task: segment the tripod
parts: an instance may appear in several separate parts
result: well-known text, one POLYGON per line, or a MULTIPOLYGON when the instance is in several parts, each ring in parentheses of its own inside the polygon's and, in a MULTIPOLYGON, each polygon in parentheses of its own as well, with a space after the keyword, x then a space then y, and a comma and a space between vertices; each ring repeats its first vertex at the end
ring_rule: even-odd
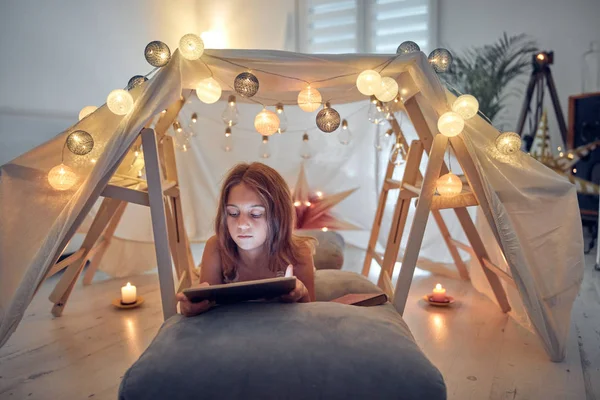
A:
POLYGON ((523 104, 517 126, 516 133, 520 135, 525 143, 525 149, 528 153, 531 148, 538 126, 542 112, 544 96, 544 80, 548 88, 556 115, 563 143, 566 143, 567 129, 563 113, 559 101, 554 81, 549 67, 553 62, 553 51, 549 52, 541 52, 533 55, 532 63, 533 69, 527 89, 525 100, 523 104), (530 132, 524 135, 523 130, 528 113, 531 112, 530 105, 536 87, 536 104, 533 118, 530 125, 531 127, 530 132))

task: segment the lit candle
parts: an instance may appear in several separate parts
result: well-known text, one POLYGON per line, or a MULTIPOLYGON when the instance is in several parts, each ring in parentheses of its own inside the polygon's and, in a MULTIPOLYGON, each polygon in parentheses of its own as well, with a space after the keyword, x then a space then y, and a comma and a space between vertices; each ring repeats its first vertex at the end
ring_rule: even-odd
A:
POLYGON ((438 283, 433 290, 432 301, 437 302, 445 302, 446 300, 446 289, 442 287, 442 285, 438 283))
POLYGON ((136 302, 136 287, 132 285, 128 282, 127 285, 122 287, 121 290, 121 302, 124 304, 132 304, 136 302))

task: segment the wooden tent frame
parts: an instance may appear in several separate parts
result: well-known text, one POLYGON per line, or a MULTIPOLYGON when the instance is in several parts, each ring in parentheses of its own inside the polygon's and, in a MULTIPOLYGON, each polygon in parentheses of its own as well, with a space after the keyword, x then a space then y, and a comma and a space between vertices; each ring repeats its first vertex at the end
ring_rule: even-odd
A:
POLYGON ((89 285, 109 244, 128 203, 134 203, 150 207, 164 320, 177 313, 175 293, 191 285, 194 263, 184 225, 175 156, 173 138, 165 134, 184 105, 183 97, 161 114, 153 129, 143 128, 132 147, 143 145, 146 180, 113 174, 112 178, 101 190, 101 194, 104 198, 79 250, 54 265, 48 272, 45 279, 64 269, 64 273, 48 298, 54 303, 51 311, 54 316, 61 316, 71 293, 85 265, 91 260, 83 280, 84 285, 89 285), (173 276, 173 264, 179 281, 176 288, 173 276))
POLYGON ((487 251, 468 212, 466 207, 480 205, 496 239, 500 244, 500 238, 494 223, 491 211, 485 199, 485 195, 481 178, 465 145, 461 134, 451 138, 438 134, 434 136, 427 125, 419 104, 422 95, 418 92, 404 103, 405 110, 412 122, 419 137, 408 146, 397 122, 392 119, 392 127, 400 143, 409 149, 402 181, 392 180, 394 165, 388 164, 363 267, 362 274, 368 277, 372 259, 382 267, 377 283, 393 300, 394 306, 400 314, 404 312, 429 214, 432 213, 459 271, 461 278, 469 279, 467 269, 456 248, 460 248, 475 256, 481 266, 502 311, 506 313, 511 309, 500 277, 513 287, 517 287, 512 277, 490 261, 487 251), (435 194, 437 178, 449 171, 443 159, 448 146, 451 146, 462 169, 467 183, 461 194, 451 197, 443 197, 435 194), (384 255, 377 254, 375 250, 388 193, 392 189, 399 189, 398 199, 395 207, 384 255), (409 204, 413 197, 418 199, 414 216, 402 262, 402 266, 395 289, 393 287, 392 278, 408 213, 409 204), (439 211, 442 209, 453 209, 470 243, 470 247, 452 238, 439 211), (420 174, 419 167, 422 155, 426 151, 430 157, 424 177, 420 174))

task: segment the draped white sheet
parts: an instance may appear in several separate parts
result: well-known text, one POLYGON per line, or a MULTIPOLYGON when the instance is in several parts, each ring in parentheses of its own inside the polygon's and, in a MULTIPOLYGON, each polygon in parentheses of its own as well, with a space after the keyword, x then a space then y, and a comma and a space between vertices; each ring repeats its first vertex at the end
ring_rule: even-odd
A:
MULTIPOLYGON (((345 235, 355 244, 365 248, 376 205, 377 190, 387 161, 387 149, 377 157, 373 144, 376 128, 366 121, 368 102, 355 88, 356 75, 363 70, 380 65, 389 58, 384 55, 307 55, 275 51, 239 50, 208 50, 199 62, 184 60, 175 50, 172 61, 148 82, 132 91, 136 102, 135 109, 126 117, 114 116, 105 106, 48 142, 0 168, 0 346, 14 330, 47 271, 97 200, 98 190, 116 167, 145 122, 177 99, 184 88, 194 88, 198 81, 213 74, 225 90, 221 99, 226 100, 236 75, 246 69, 219 59, 224 58, 252 69, 260 79, 260 92, 255 98, 270 105, 283 101, 290 121, 288 132, 271 137, 272 157, 262 161, 276 168, 292 186, 300 167, 298 151, 303 131, 308 130, 315 154, 305 165, 311 189, 329 193, 356 187, 361 188, 335 209, 341 217, 365 229, 345 235), (339 145, 336 134, 326 135, 315 129, 313 113, 305 113, 294 106, 298 92, 306 86, 304 82, 261 73, 261 70, 299 78, 313 83, 349 123, 355 139, 350 147, 339 145), (84 129, 94 136, 96 146, 91 154, 79 158, 66 153, 65 162, 76 170, 80 178, 73 190, 58 192, 51 189, 46 180, 48 170, 58 163, 65 138, 74 129, 84 129), (89 164, 89 158, 97 158, 97 164, 89 164), (334 75, 337 79, 317 83, 334 75)), ((480 117, 467 120, 464 135, 467 146, 483 179, 487 202, 492 210, 507 262, 506 268, 515 278, 521 299, 528 318, 553 360, 561 360, 564 356, 572 303, 578 291, 583 271, 583 243, 575 187, 522 152, 507 158, 496 152, 493 144, 498 132, 480 117)), ((176 154, 186 226, 192 241, 203 241, 211 234, 220 179, 236 161, 257 161, 260 137, 252 128, 254 117, 262 107, 239 98, 240 124, 233 128, 234 152, 228 153, 219 150, 224 130, 220 116, 225 103, 203 104, 194 98, 183 108, 181 120, 185 125, 193 111, 199 114, 191 151, 176 154)), ((130 205, 116 233, 118 243, 105 258, 102 269, 114 275, 154 268, 153 254, 149 254, 152 233, 147 210, 130 205), (131 251, 137 242, 139 250, 131 251), (139 251, 146 255, 133 257, 139 251)), ((423 53, 398 57, 382 73, 397 79, 407 98, 418 92, 422 95, 421 105, 427 121, 434 133, 438 115, 448 110, 453 97, 446 93, 423 53)), ((420 256, 438 263, 452 263, 435 224, 429 224, 420 256)), ((386 241, 394 199, 389 198, 380 240, 386 241)), ((452 235, 465 240, 461 229, 451 214, 444 213, 452 235)), ((408 119, 404 118, 402 126, 408 138, 416 137, 408 119)), ((481 291, 487 291, 487 284, 475 276, 474 283, 481 291)), ((493 239, 488 236, 488 247, 494 248, 493 239)))

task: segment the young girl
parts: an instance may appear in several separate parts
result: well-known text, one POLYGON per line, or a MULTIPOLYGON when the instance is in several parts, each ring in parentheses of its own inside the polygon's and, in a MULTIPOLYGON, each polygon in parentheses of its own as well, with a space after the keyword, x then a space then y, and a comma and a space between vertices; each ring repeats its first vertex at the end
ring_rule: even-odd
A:
MULTIPOLYGON (((264 164, 255 162, 250 164, 242 163, 237 165, 230 170, 222 186, 215 224, 215 234, 207 241, 201 261, 200 286, 211 285, 295 275, 297 284, 294 290, 280 299, 287 302, 307 302, 314 301, 314 291, 313 238, 300 237, 293 234, 295 212, 290 191, 284 179, 272 168, 264 164)), ((183 315, 192 316, 207 311, 213 305, 206 300, 198 303, 192 303, 181 292, 176 295, 183 315)))

